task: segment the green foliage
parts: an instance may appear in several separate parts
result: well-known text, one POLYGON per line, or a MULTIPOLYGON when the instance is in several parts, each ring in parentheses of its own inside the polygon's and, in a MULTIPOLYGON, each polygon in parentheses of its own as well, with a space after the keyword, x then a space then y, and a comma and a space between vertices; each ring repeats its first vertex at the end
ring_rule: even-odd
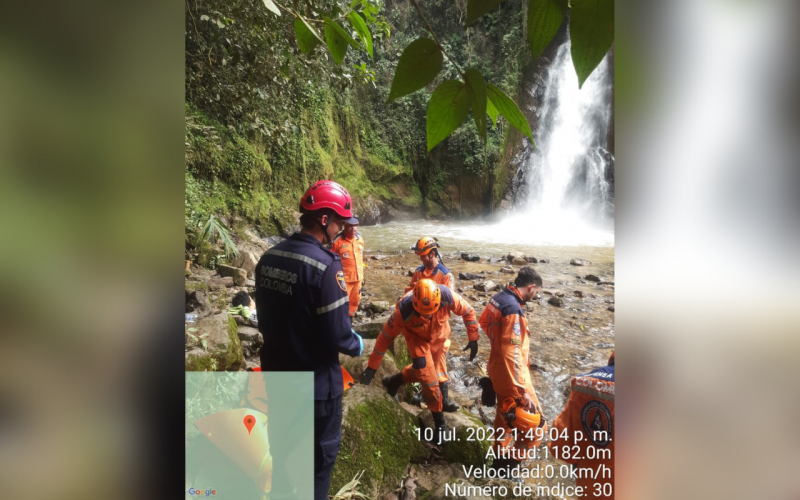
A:
POLYGON ((486 126, 487 104, 487 92, 485 80, 480 72, 474 68, 469 68, 464 72, 466 88, 470 98, 470 104, 472 109, 476 127, 484 142, 486 142, 486 126))
POLYGON ((489 98, 493 105, 494 121, 498 114, 502 114, 510 123, 533 142, 532 132, 526 119, 517 106, 509 97, 498 88, 492 84, 488 84, 487 87, 489 98))
POLYGON ((296 32, 298 46, 303 53, 308 54, 312 52, 319 44, 324 42, 314 28, 303 18, 298 18, 294 20, 295 34, 296 32))
POLYGON ((324 16, 325 26, 325 38, 330 52, 334 60, 337 64, 341 64, 347 52, 349 45, 357 49, 360 48, 358 44, 350 35, 345 32, 343 28, 327 16, 324 16))
POLYGON ((206 241, 210 243, 216 243, 218 239, 222 244, 225 252, 226 260, 231 254, 238 257, 239 253, 237 247, 231 236, 230 231, 225 224, 212 214, 203 222, 198 216, 187 223, 195 227, 200 227, 200 231, 197 238, 201 242, 206 241))
POLYGON ((529 46, 533 59, 538 59, 542 54, 555 36, 563 22, 568 7, 567 0, 530 0, 528 10, 527 26, 529 46))
POLYGON ((366 24, 360 15, 353 11, 349 13, 347 17, 356 32, 361 40, 370 57, 373 58, 373 44, 372 37, 368 29, 366 24))
POLYGON ((406 47, 398 63, 392 83, 388 101, 392 101, 397 98, 409 94, 426 86, 436 77, 442 69, 443 61, 443 55, 437 43, 428 38, 419 38, 406 47))
POLYGON ((469 26, 478 19, 486 14, 506 0, 468 0, 467 9, 467 16, 466 25, 469 26))
POLYGON ((592 72, 602 60, 614 41, 614 0, 572 0, 570 25, 571 51, 573 61, 579 81, 580 88, 592 72))
POLYGON ((467 92, 466 85, 462 82, 454 80, 447 80, 438 86, 431 97, 428 105, 426 129, 427 133, 427 150, 429 151, 457 128, 468 114, 470 107, 470 99, 467 92))

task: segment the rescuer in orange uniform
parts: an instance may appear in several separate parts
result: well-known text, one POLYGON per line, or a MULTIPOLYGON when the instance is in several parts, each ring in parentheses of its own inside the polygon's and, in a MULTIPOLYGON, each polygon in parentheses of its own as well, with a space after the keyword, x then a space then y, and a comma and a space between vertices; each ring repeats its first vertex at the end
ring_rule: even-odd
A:
POLYGON ((571 392, 565 408, 552 424, 558 431, 558 438, 548 443, 552 455, 556 458, 581 468, 581 473, 577 474, 576 485, 584 488, 582 497, 614 499, 614 396, 615 392, 614 363, 613 351, 606 366, 598 368, 588 373, 576 376, 571 381, 571 392), (592 474, 584 473, 588 469, 592 469, 592 474))
MULTIPOLYGON (((530 334, 523 306, 527 302, 535 297, 542 285, 542 279, 531 267, 525 266, 520 269, 514 283, 510 284, 490 300, 479 319, 480 325, 491 342, 491 349, 487 369, 494 391, 497 395, 498 406, 494 423, 495 429, 505 428, 504 440, 493 442, 496 454, 503 448, 508 448, 514 439, 512 427, 504 416, 511 410, 517 407, 522 408, 535 415, 540 415, 539 403, 532 385, 529 368, 529 340, 530 334)), ((523 433, 518 433, 513 447, 523 450, 537 446, 547 426, 541 418, 538 425, 542 430, 532 435, 533 439, 523 433)), ((518 465, 515 461, 496 461, 495 466, 518 465)))
POLYGON ((347 292, 349 299, 349 315, 352 319, 358 307, 360 300, 360 292, 364 277, 364 267, 363 263, 364 241, 363 237, 358 232, 358 219, 352 218, 355 222, 351 224, 345 222, 343 232, 336 236, 332 244, 332 251, 338 254, 341 258, 347 292))
POLYGON ((441 259, 438 251, 439 245, 437 239, 432 237, 423 237, 411 248, 420 258, 423 265, 418 267, 414 272, 410 283, 406 288, 404 294, 412 290, 417 282, 423 279, 431 279, 435 282, 454 289, 454 279, 452 273, 441 263, 441 259))
POLYGON ((425 402, 433 415, 437 436, 446 430, 443 414, 443 395, 440 389, 440 379, 446 378, 445 365, 446 344, 450 333, 449 320, 450 312, 462 317, 469 339, 470 361, 477 355, 479 332, 475 311, 464 299, 444 285, 437 284, 428 278, 415 283, 413 293, 403 297, 381 331, 369 359, 368 366, 362 377, 362 383, 369 384, 380 365, 386 351, 397 335, 403 333, 413 362, 396 375, 384 378, 383 383, 390 395, 395 396, 400 386, 405 383, 420 382, 425 402))

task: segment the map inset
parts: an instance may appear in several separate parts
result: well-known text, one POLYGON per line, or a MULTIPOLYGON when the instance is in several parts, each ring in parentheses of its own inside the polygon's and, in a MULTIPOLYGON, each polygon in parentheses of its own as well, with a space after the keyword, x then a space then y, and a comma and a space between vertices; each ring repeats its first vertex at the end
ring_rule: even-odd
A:
POLYGON ((219 499, 254 500, 273 500, 279 498, 313 498, 313 372, 186 372, 185 428, 186 440, 186 457, 185 498, 205 497, 219 499))

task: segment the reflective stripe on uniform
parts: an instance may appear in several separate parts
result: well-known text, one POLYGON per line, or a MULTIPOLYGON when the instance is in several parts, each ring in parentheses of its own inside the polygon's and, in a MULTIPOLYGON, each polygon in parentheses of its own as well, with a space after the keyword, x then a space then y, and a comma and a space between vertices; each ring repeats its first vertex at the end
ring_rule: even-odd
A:
POLYGON ((389 341, 394 340, 394 337, 391 337, 387 334, 386 334, 384 330, 381 330, 380 334, 387 338, 389 341))
POLYGON ((302 261, 314 266, 324 271, 326 270, 328 266, 319 261, 298 253, 270 249, 266 253, 270 255, 275 255, 283 257, 302 261))
POLYGON ((383 356, 385 355, 385 351, 381 352, 374 348, 373 351, 373 352, 379 354, 377 355, 383 356))
POLYGON ((428 384, 425 385, 429 387, 433 387, 437 385, 438 385, 438 380, 432 383, 428 384))
POLYGON ((333 303, 323 307, 315 309, 317 314, 322 314, 333 310, 349 302, 349 297, 345 296, 333 303))
POLYGON ((464 323, 466 327, 467 326, 468 326, 479 323, 476 321, 467 321, 464 323))

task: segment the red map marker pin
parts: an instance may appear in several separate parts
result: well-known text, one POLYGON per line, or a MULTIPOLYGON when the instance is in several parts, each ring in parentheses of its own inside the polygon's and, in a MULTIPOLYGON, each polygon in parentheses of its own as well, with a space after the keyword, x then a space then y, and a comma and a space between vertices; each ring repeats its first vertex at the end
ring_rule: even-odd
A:
POLYGON ((249 436, 251 432, 251 431, 257 421, 253 415, 248 415, 244 417, 243 422, 244 425, 248 431, 249 436))

